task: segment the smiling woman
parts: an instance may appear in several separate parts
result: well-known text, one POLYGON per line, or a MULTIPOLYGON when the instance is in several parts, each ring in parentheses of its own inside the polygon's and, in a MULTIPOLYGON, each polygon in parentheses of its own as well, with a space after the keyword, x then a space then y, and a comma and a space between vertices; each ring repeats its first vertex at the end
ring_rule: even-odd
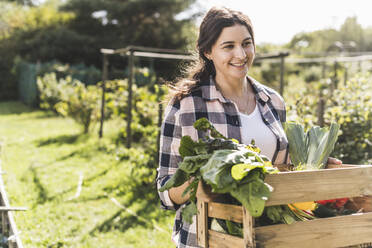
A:
MULTIPOLYGON (((231 9, 214 7, 208 11, 201 24, 197 44, 199 59, 195 62, 195 66, 190 68, 188 76, 171 87, 169 99, 161 129, 160 154, 157 182, 159 188, 163 186, 176 171, 181 160, 179 150, 181 137, 187 135, 196 141, 204 135, 193 127, 194 122, 203 117, 207 118, 223 136, 235 139, 242 143, 249 144, 253 140, 262 149, 262 154, 268 156, 274 164, 282 164, 288 162, 288 142, 280 122, 285 122, 285 107, 283 99, 273 90, 261 84, 247 74, 255 56, 255 43, 253 29, 250 19, 242 13, 231 9)), ((191 224, 184 221, 181 215, 181 211, 189 202, 189 195, 182 194, 191 182, 187 182, 183 185, 159 193, 163 209, 177 210, 173 233, 173 239, 178 247, 197 247, 196 234, 196 224, 195 215, 191 224)))

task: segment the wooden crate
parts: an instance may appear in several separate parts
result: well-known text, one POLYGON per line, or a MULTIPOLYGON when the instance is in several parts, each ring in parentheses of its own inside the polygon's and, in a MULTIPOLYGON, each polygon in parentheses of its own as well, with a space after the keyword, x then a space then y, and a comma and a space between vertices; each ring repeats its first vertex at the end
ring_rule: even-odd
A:
MULTIPOLYGON (((310 247, 342 247, 364 243, 372 242, 372 212, 363 213, 327 218, 323 218, 290 224, 280 224, 268 226, 254 227, 254 220, 247 210, 241 206, 217 203, 210 194, 198 189, 197 200, 198 213, 197 218, 197 235, 198 245, 202 247, 236 248, 243 247, 299 247, 303 248, 310 247), (244 239, 208 229, 208 217, 223 219, 243 223, 243 229, 244 239)), ((265 182, 273 186, 274 190, 265 206, 279 205, 292 203, 348 197, 367 196, 372 195, 372 165, 343 165, 342 167, 336 166, 325 170, 281 172, 276 174, 266 176, 265 182)))

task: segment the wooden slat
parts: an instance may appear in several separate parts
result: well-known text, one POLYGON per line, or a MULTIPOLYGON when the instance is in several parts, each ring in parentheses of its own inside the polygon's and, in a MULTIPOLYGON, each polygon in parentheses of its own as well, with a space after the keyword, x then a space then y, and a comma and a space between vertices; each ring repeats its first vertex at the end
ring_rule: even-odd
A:
POLYGON ((207 233, 208 227, 208 203, 207 203, 200 199, 198 199, 197 202, 197 212, 198 210, 197 219, 197 241, 199 246, 206 248, 208 248, 208 231, 207 233))
POLYGON ((244 246, 244 240, 241 238, 234 236, 218 232, 211 230, 208 231, 209 241, 209 247, 212 248, 243 248, 244 246))
MULTIPOLYGON (((9 223, 9 235, 15 235, 15 240, 13 241, 9 241, 8 243, 9 247, 16 248, 23 248, 23 245, 21 240, 18 234, 20 234, 19 233, 14 220, 12 211, 8 211, 6 212, 2 212, 3 215, 9 223)), ((0 174, 0 195, 2 204, 6 207, 10 207, 9 201, 5 190, 5 186, 2 178, 0 174)), ((0 171, 2 171, 1 160, 0 158, 0 171)))
POLYGON ((26 211, 27 209, 28 208, 22 207, 10 207, 0 206, 0 212, 13 211, 26 211))
POLYGON ((251 247, 255 248, 256 247, 255 242, 255 233, 253 228, 254 224, 254 220, 253 218, 246 209, 247 208, 243 208, 243 229, 244 243, 244 247, 251 247))
POLYGON ((224 204, 212 202, 208 202, 208 217, 223 219, 241 223, 243 222, 243 207, 241 206, 234 205, 228 204, 224 204))
POLYGON ((274 247, 278 248, 283 247, 288 248, 293 247, 310 248, 314 247, 323 248, 341 247, 363 243, 372 242, 372 213, 366 213, 362 214, 358 214, 313 220, 310 221, 298 222, 289 225, 285 224, 275 225, 255 228, 257 247, 274 247))
POLYGON ((372 195, 372 165, 367 165, 363 167, 340 168, 312 171, 281 172, 277 174, 267 175, 265 181, 275 189, 266 203, 267 206, 298 202, 339 198, 344 197, 351 197, 367 195, 372 195))

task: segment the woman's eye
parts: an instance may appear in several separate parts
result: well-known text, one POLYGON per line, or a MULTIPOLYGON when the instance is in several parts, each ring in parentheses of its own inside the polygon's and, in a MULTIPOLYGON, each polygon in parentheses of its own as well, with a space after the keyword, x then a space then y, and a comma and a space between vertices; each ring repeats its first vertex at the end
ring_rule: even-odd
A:
POLYGON ((228 45, 223 48, 225 49, 231 49, 235 46, 231 45, 228 45))
POLYGON ((249 40, 248 42, 244 42, 243 45, 245 47, 247 47, 251 45, 252 44, 249 40))

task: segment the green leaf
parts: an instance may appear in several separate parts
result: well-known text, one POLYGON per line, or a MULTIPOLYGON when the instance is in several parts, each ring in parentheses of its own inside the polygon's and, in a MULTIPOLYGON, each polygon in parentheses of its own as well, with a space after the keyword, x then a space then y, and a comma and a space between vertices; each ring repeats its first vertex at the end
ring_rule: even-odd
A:
POLYGON ((192 219, 197 213, 197 208, 196 204, 192 201, 191 200, 190 204, 189 204, 182 209, 182 217, 186 223, 192 224, 192 219))
POLYGON ((262 168, 263 166, 262 164, 258 163, 255 163, 251 164, 235 164, 235 165, 231 167, 231 174, 234 179, 238 181, 242 180, 250 171, 256 168, 262 168))
POLYGON ((305 164, 307 160, 307 152, 306 137, 304 133, 304 129, 302 125, 295 123, 289 122, 285 122, 287 123, 283 123, 285 132, 289 143, 289 150, 291 158, 291 160, 295 166, 302 164, 305 164))
POLYGON ((241 224, 236 223, 228 220, 226 220, 226 224, 228 232, 228 234, 234 235, 236 236, 243 237, 242 227, 241 224))
POLYGON ((161 192, 168 190, 173 187, 177 187, 185 183, 189 178, 188 174, 182 170, 178 169, 175 174, 171 175, 173 176, 158 190, 161 192))
POLYGON ((328 158, 332 151, 337 140, 337 134, 339 129, 339 125, 335 123, 332 123, 329 132, 326 128, 314 127, 310 129, 309 134, 310 143, 307 164, 315 166, 317 169, 324 168, 326 164, 328 158))
POLYGON ((284 127, 289 143, 289 150, 291 159, 296 168, 311 169, 320 169, 325 167, 328 157, 331 153, 337 140, 337 134, 339 129, 339 125, 335 123, 332 123, 329 130, 325 127, 323 128, 316 126, 311 127, 307 133, 304 133, 304 129, 302 125, 294 123, 284 123, 284 127))
POLYGON ((221 193, 227 193, 232 188, 236 186, 236 182, 231 175, 231 167, 233 164, 240 163, 245 160, 244 153, 245 152, 233 150, 216 150, 206 164, 200 168, 200 170, 203 180, 211 186, 214 192, 221 193))
POLYGON ((194 178, 194 179, 187 187, 182 194, 182 197, 185 197, 188 192, 190 192, 190 200, 193 201, 196 199, 196 194, 198 186, 200 179, 198 178, 194 178))
POLYGON ((189 174, 195 173, 197 170, 207 162, 212 155, 213 154, 203 154, 199 155, 193 156, 188 156, 184 157, 184 159, 179 165, 179 169, 180 169, 189 174))
POLYGON ((261 179, 257 179, 246 184, 241 185, 237 188, 231 191, 231 195, 241 202, 245 208, 246 208, 253 217, 257 217, 261 216, 265 206, 265 202, 270 195, 270 189, 267 184, 265 184, 261 179))
POLYGON ((282 218, 282 211, 283 213, 281 206, 269 206, 265 208, 265 210, 266 216, 270 219, 271 219, 274 224, 280 222, 282 218))
POLYGON ((181 139, 179 150, 179 152, 182 158, 186 157, 187 156, 191 156, 196 155, 194 149, 196 142, 194 142, 190 136, 183 136, 181 139))
POLYGON ((209 122, 209 120, 203 117, 203 118, 198 119, 194 124, 193 127, 199 131, 203 131, 205 132, 210 131, 211 136, 214 138, 218 138, 227 139, 226 137, 221 134, 221 133, 217 131, 213 125, 209 122))

